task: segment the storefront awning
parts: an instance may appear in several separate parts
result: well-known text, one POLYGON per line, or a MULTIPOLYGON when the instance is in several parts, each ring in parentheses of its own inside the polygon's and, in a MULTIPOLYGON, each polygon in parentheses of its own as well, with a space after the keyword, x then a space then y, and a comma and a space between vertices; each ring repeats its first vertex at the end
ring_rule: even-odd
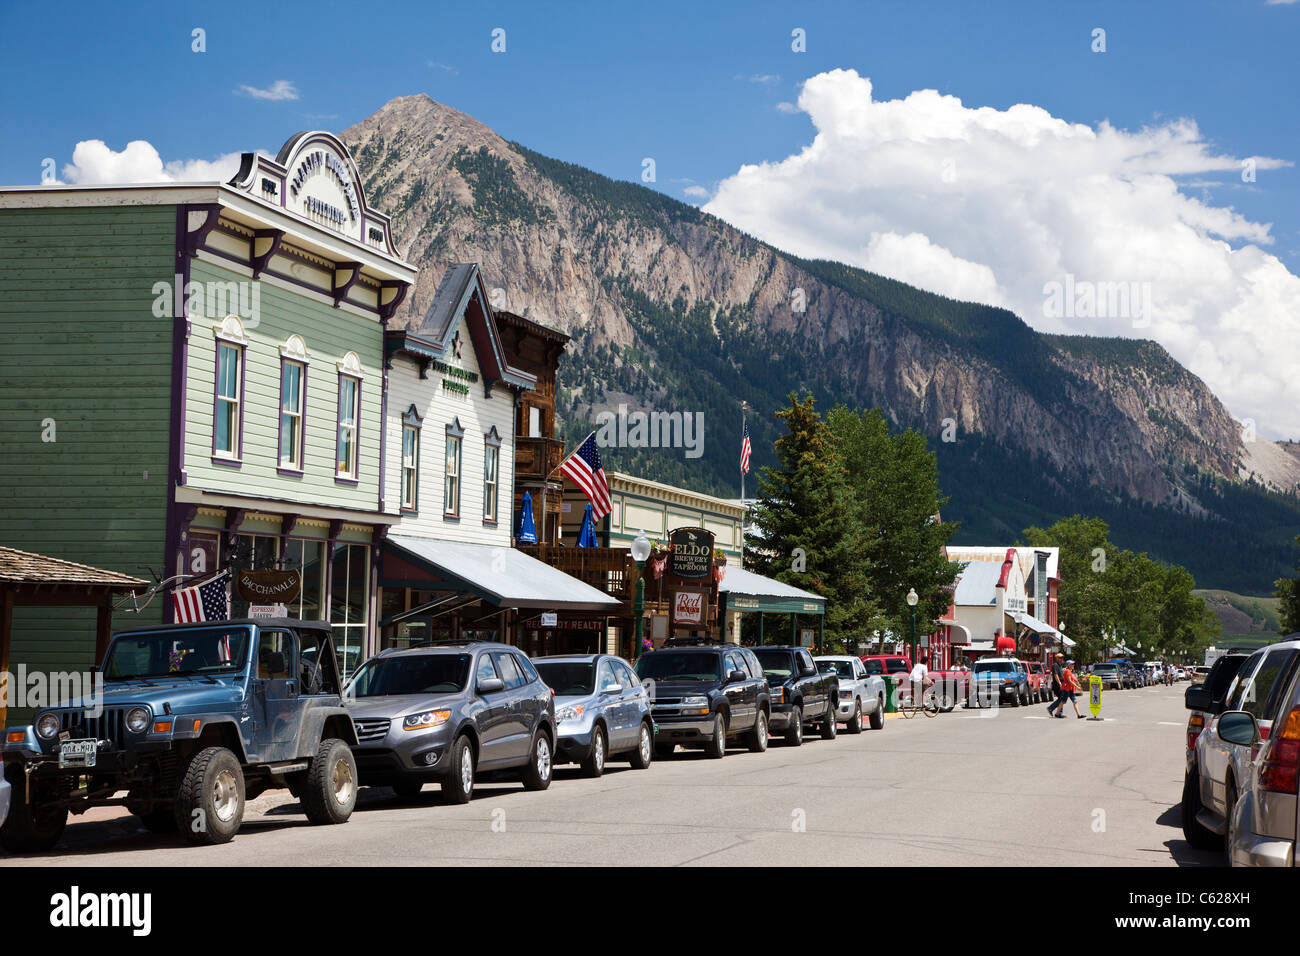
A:
POLYGON ((500 607, 542 610, 601 611, 613 614, 623 605, 617 599, 514 548, 403 536, 388 536, 384 547, 407 561, 424 568, 461 590, 476 594, 489 604, 500 607))
POLYGON ((1017 623, 1039 634, 1056 636, 1058 633, 1055 628, 1039 620, 1030 614, 1022 612, 1014 616, 1017 623))
POLYGON ((767 612, 813 614, 822 615, 825 611, 825 599, 818 595, 729 564, 718 588, 720 594, 727 594, 727 607, 731 610, 753 610, 767 612))
POLYGON ((972 641, 969 629, 964 625, 954 620, 948 619, 940 619, 938 623, 950 629, 950 643, 955 646, 959 645, 964 646, 971 645, 972 641))

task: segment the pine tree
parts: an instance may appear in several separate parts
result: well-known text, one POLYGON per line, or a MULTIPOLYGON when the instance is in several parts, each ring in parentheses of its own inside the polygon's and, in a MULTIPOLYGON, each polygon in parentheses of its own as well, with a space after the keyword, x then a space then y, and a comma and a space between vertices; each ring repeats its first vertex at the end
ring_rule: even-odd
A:
MULTIPOLYGON (((1280 627, 1283 634, 1290 634, 1300 631, 1300 562, 1296 568, 1296 577, 1281 578, 1275 581, 1275 595, 1279 600, 1279 615, 1280 627)), ((1295 537, 1295 544, 1300 548, 1300 534, 1295 537)))

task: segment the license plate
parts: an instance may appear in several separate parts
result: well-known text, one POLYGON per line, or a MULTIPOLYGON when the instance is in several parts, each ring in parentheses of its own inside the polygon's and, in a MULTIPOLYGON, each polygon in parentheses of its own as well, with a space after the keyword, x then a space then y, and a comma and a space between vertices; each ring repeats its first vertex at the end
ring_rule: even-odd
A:
POLYGON ((91 767, 95 766, 97 754, 97 740, 91 739, 84 740, 69 740, 60 744, 59 763, 60 767, 91 767))

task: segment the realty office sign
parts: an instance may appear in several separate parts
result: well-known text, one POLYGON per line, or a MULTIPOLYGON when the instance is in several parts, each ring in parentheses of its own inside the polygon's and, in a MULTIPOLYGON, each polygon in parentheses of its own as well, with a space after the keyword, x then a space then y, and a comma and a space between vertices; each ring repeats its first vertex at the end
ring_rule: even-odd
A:
POLYGON ((701 528, 681 528, 670 532, 670 542, 672 546, 669 573, 682 579, 705 579, 711 577, 715 537, 713 533, 701 528))

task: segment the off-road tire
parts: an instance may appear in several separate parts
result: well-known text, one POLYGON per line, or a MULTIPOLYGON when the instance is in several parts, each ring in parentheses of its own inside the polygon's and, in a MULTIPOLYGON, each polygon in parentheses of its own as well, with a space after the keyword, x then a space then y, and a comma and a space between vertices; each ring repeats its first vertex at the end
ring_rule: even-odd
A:
POLYGON ((321 741, 316 754, 308 769, 308 776, 301 803, 305 814, 312 823, 319 825, 333 825, 346 823, 356 804, 358 775, 352 751, 345 741, 337 738, 328 738, 321 741))
POLYGON ((8 816, 0 830, 0 846, 13 853, 43 852, 56 846, 64 831, 68 815, 66 810, 34 809, 27 801, 25 775, 20 765, 12 764, 5 769, 11 784, 11 805, 8 816))
POLYGON ((245 785, 240 762, 234 753, 225 747, 213 746, 194 753, 183 767, 173 812, 177 828, 187 842, 196 845, 215 845, 229 842, 239 830, 245 807, 245 785), (229 802, 231 809, 224 820, 219 810, 218 799, 229 802))

